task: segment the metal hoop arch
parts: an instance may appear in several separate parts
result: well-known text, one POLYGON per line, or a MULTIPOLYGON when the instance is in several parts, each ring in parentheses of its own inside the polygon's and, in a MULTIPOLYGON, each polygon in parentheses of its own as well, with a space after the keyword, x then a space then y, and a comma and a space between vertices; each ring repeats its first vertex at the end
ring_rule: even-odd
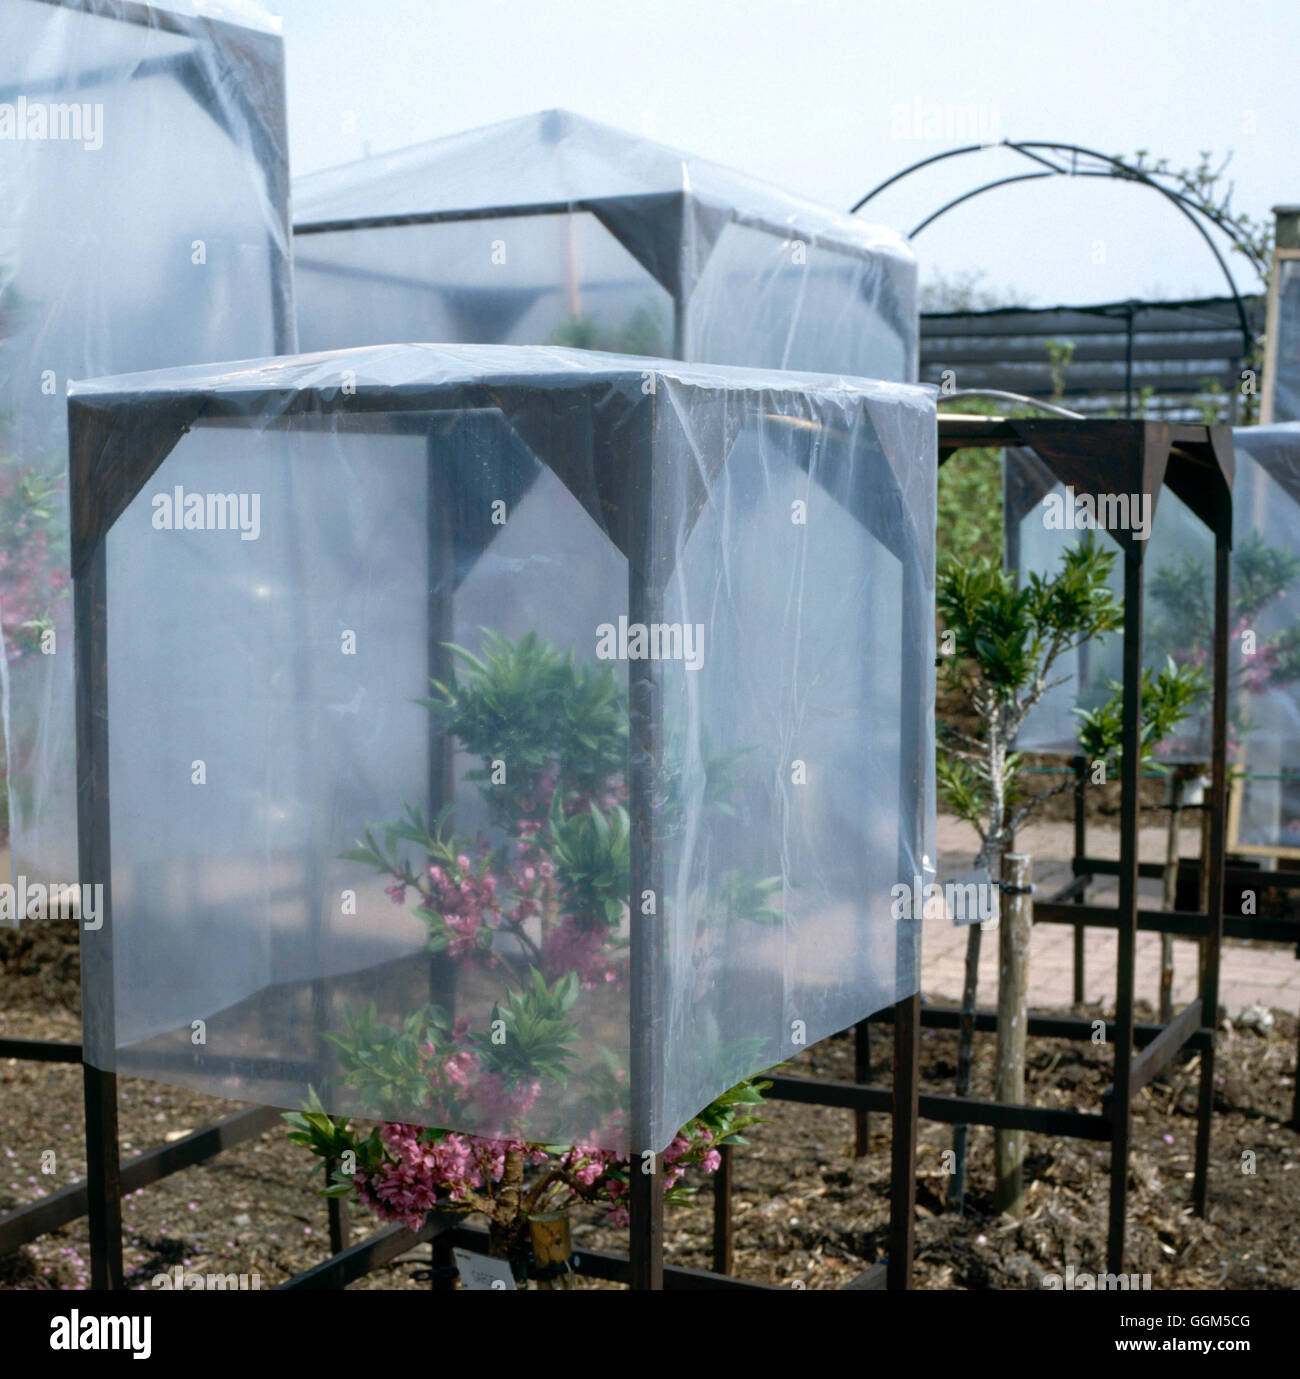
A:
POLYGON ((921 159, 880 182, 850 209, 854 215, 882 191, 921 169, 949 159, 987 151, 994 148, 1007 148, 1043 166, 1042 170, 1000 178, 957 196, 930 214, 908 233, 909 241, 950 210, 986 192, 1015 183, 1038 180, 1053 176, 1101 177, 1140 183, 1160 193, 1193 225, 1209 249, 1224 276, 1237 313, 1243 341, 1243 359, 1249 356, 1253 339, 1245 306, 1230 268, 1202 221, 1210 223, 1255 264, 1249 248, 1219 213, 1195 202, 1179 190, 1165 186, 1153 177, 1122 160, 1079 145, 1053 141, 1002 141, 963 146, 921 159), (1065 167, 1034 150, 1070 155, 1072 165, 1065 167), (1079 157, 1094 159, 1108 166, 1104 169, 1077 167, 1079 157))

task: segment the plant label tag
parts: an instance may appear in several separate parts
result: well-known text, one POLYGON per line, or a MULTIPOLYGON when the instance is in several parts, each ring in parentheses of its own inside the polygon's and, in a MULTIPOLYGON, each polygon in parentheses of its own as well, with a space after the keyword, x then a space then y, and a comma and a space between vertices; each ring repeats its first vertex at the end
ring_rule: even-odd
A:
POLYGON ((960 927, 979 922, 985 923, 996 922, 1000 914, 1000 893, 998 885, 991 881, 987 868, 979 867, 952 877, 943 886, 945 907, 954 925, 960 927))
POLYGON ((463 1287, 472 1291, 486 1290, 515 1291, 516 1285, 508 1262, 454 1247, 453 1253, 463 1287))

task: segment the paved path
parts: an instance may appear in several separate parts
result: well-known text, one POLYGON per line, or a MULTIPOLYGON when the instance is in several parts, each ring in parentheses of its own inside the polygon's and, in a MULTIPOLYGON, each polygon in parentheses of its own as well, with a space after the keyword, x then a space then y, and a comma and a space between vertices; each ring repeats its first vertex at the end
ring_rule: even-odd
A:
MULTIPOLYGON (((1300 962, 1290 946, 1269 945, 1247 948, 1230 945, 1223 949, 1220 1003, 1234 1019, 1244 1006, 1256 1001, 1294 1013, 1300 1010, 1300 962)), ((1030 1008, 1070 1005, 1073 993, 1073 928, 1062 925, 1035 926, 1030 957, 1030 1008)), ((964 977, 966 929, 938 919, 924 922, 921 990, 931 998, 959 1001, 964 977)), ((1021 830, 1017 847, 1034 858, 1034 878, 1040 898, 1065 885, 1070 878, 1072 831, 1069 823, 1047 823, 1021 830)), ((1113 1005, 1116 975, 1116 938, 1112 930, 1085 930, 1085 1000, 1113 1005)), ((939 816, 940 880, 968 870, 978 842, 974 831, 952 817, 939 816)), ((1135 994, 1156 1005, 1159 986, 1159 935, 1138 934, 1135 994)), ((1196 944, 1191 941, 1175 939, 1174 1007, 1196 995, 1196 944)), ((978 1004, 990 1008, 996 1004, 997 950, 996 934, 986 933, 981 953, 978 1004)), ((1101 858, 1118 858, 1119 830, 1089 826, 1089 854, 1101 858)), ((1164 861, 1165 828, 1156 825, 1141 830, 1141 860, 1164 861)), ((1142 907, 1159 908, 1162 899, 1159 881, 1140 882, 1142 907)), ((1097 903, 1115 903, 1115 878, 1104 878, 1088 894, 1097 903)), ((1183 857, 1199 854, 1199 830, 1184 830, 1180 841, 1183 857)))

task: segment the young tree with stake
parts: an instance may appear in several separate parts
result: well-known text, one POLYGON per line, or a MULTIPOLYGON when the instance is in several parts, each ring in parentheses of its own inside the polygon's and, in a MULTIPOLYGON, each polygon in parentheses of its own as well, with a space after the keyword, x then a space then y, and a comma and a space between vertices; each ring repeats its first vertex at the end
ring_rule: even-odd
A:
MULTIPOLYGON (((1030 712, 1062 677, 1051 678, 1062 657, 1090 639, 1121 629, 1123 611, 1107 580, 1116 555, 1091 537, 1066 550, 1054 575, 1008 573, 986 558, 965 564, 949 558, 940 565, 936 606, 945 626, 940 642, 944 680, 968 705, 978 724, 972 733, 946 722, 939 725, 938 785, 954 813, 975 828, 980 839, 975 867, 986 868, 993 884, 1004 883, 1004 859, 1012 852, 1016 832, 1046 800, 1072 786, 1072 779, 1032 794, 1023 788, 1022 755, 1014 750, 1015 739, 1030 712)), ((1027 955, 1032 909, 1027 901, 1006 906, 999 928, 998 1098, 1022 1101, 1027 1010, 1027 955)), ((1205 684, 1202 670, 1171 663, 1157 675, 1147 672, 1143 682, 1143 756, 1182 717, 1205 684)), ((969 929, 958 1054, 957 1095, 969 1095, 981 925, 969 929)), ((1120 699, 1117 686, 1110 702, 1084 720, 1085 749, 1096 760, 1113 763, 1119 750, 1120 699)), ((997 1209, 1019 1211, 1023 1132, 999 1131, 997 1209)), ((964 1203, 969 1126, 954 1128, 955 1168, 948 1201, 960 1213, 964 1203)))

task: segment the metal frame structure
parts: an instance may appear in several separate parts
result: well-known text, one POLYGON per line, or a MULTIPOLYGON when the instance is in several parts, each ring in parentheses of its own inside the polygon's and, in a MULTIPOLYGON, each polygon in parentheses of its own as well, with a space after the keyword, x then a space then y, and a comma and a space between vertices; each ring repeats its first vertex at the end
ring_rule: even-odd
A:
MULTIPOLYGON (((352 217, 300 222, 293 227, 294 240, 347 232, 491 220, 590 214, 671 299, 673 317, 671 358, 686 360, 687 320, 691 299, 706 260, 729 221, 765 233, 779 243, 801 237, 802 229, 733 208, 722 209, 698 199, 690 190, 587 197, 573 200, 504 204, 455 210, 352 217), (706 250, 699 263, 684 251, 694 233, 706 250)), ((915 377, 917 335, 907 329, 904 318, 908 305, 891 292, 882 309, 904 340, 909 342, 908 365, 900 377, 915 377)), ((859 260, 865 256, 861 245, 822 230, 817 237, 818 250, 859 260)), ((532 296, 521 292, 516 308, 521 315, 532 303, 532 296)), ((410 289, 435 286, 409 280, 410 289)), ((315 260, 302 260, 305 266, 321 268, 315 260)), ((346 271, 331 265, 330 272, 346 271)), ((469 307, 475 300, 467 295, 469 307)))
MULTIPOLYGON (((905 1288, 911 1283, 916 1180, 914 1153, 920 1116, 951 1124, 978 1124, 1111 1142, 1109 1270, 1122 1272, 1131 1098, 1188 1046, 1202 1055, 1193 1203, 1204 1213, 1208 1199, 1209 1127, 1213 1104, 1214 1019, 1223 918, 1224 812, 1226 791, 1226 595, 1231 514, 1231 439, 1227 429, 1109 421, 940 419, 940 462, 965 446, 1028 445, 1078 491, 1157 491, 1166 482, 1216 533, 1214 776, 1208 914, 1138 912, 1136 692, 1141 665, 1142 544, 1125 544, 1125 744, 1120 862, 1080 864, 1121 877, 1119 907, 1084 906, 1082 874, 1059 896, 1036 906, 1035 921, 1116 928, 1120 960, 1114 1021, 1106 1027, 1115 1044, 1115 1080, 1101 1114, 919 1093, 919 1035, 921 1027, 959 1028, 962 1013, 937 1007, 922 1009, 919 994, 903 1000, 885 1016, 893 1026, 895 1056, 892 1088, 871 1084, 869 1022, 857 1025, 855 1082, 831 1083, 778 1074, 769 1097, 854 1110, 859 1154, 866 1152, 869 1112, 892 1115, 890 1246, 888 1258, 847 1285, 850 1289, 905 1288), (1201 992, 1168 1026, 1138 1025, 1133 1016, 1134 941, 1138 929, 1154 928, 1205 938, 1208 957, 1201 992)), ((113 1269, 113 1237, 120 1232, 119 1194, 268 1127, 276 1112, 257 1107, 129 1166, 118 1174, 114 1139, 106 1131, 113 1076, 87 1068, 88 1091, 96 1084, 87 1137, 100 1150, 88 1191, 98 1286, 121 1286, 120 1253, 113 1269)), ((758 1287, 728 1277, 732 1245, 730 1154, 715 1185, 714 1268, 708 1272, 664 1268, 661 1199, 657 1191, 634 1196, 629 1259, 583 1251, 578 1269, 637 1289, 758 1287)), ((443 1261, 454 1242, 481 1248, 480 1231, 434 1217, 417 1233, 391 1228, 349 1248, 338 1230, 331 1232, 332 1257, 282 1286, 292 1288, 338 1287, 428 1239, 443 1261)), ((85 662, 103 673, 103 547, 77 583, 85 662)), ((100 875, 91 836, 102 840, 107 786, 100 758, 103 737, 96 741, 94 713, 82 713, 91 730, 80 744, 87 792, 89 867, 100 875)), ((1094 1022, 1078 1017, 1030 1016, 1029 1033, 1052 1037, 1090 1038, 1094 1022)), ((641 810, 637 867, 653 870, 653 810, 641 810)), ((638 1015, 653 996, 644 980, 649 933, 639 943, 638 1015)), ((78 1213, 55 1199, 40 1205, 49 1229, 78 1213)), ((654 713, 639 701, 639 733, 656 732, 654 713)), ((88 710, 105 687, 92 676, 85 683, 88 710)), ((974 1028, 996 1027, 993 1011, 976 1011, 974 1028)), ((654 1051, 639 1041, 638 1062, 644 1076, 654 1051)), ((95 523, 85 511, 79 529, 83 545, 95 523)), ((446 1270, 433 1270, 433 1287, 449 1287, 446 1270)), ((1084 839, 1076 825, 1076 845, 1081 858, 1084 839)))
MULTIPOLYGON (((1061 389, 1061 396, 1095 416, 1119 406, 1122 416, 1133 417, 1141 386, 1154 391, 1145 413, 1155 419, 1185 419, 1162 414, 1179 411, 1198 421, 1192 404, 1211 379, 1220 386, 1233 412, 1241 411, 1241 340, 1231 297, 1221 297, 1172 302, 1127 301, 1090 305, 927 312, 921 314, 920 380, 942 385, 948 373, 981 390, 1009 389, 1043 398, 1061 389), (1071 341, 1077 346, 1063 377, 1055 378, 1046 345, 1054 340, 1071 341)), ((1252 329, 1264 325, 1264 298, 1248 296, 1244 301, 1252 329)))
MULTIPOLYGON (((859 1153, 865 1152, 869 1112, 893 1115, 889 1256, 847 1285, 851 1289, 904 1288, 910 1285, 913 1249, 916 1133, 920 1116, 950 1124, 973 1123, 1110 1142, 1112 1151, 1108 1269, 1122 1271, 1131 1097, 1188 1046, 1203 1055, 1193 1198, 1199 1212, 1207 1207, 1210 1120, 1213 1102, 1213 1021, 1202 1014, 1217 1009, 1218 959, 1223 932, 1224 812, 1226 781, 1226 592, 1230 535, 1231 437, 1226 428, 1174 427, 1153 423, 947 418, 940 420, 941 459, 966 446, 1030 445, 1051 468, 1081 491, 1157 491, 1164 481, 1214 529, 1216 538, 1215 771, 1210 793, 1212 897, 1207 914, 1137 911, 1137 677, 1140 673, 1142 546, 1131 540, 1125 546, 1125 744, 1120 862, 1109 864, 1122 881, 1118 908, 1083 906, 1080 877, 1065 896, 1035 906, 1035 920, 1116 927, 1120 956, 1115 1019, 1106 1030, 1115 1043, 1115 1080, 1101 1114, 918 1093, 920 1027, 959 1028, 960 1011, 920 1006, 919 994, 902 1001, 888 1014, 896 1044, 893 1087, 870 1085, 869 1022, 858 1024, 855 1083, 829 1083, 785 1075, 775 1077, 770 1098, 852 1109, 855 1115, 859 1153), (1206 938, 1207 960, 1202 992, 1166 1027, 1136 1024, 1133 1015, 1134 934, 1150 926, 1206 938)), ((704 1272, 663 1267, 662 1206, 657 1191, 635 1198, 629 1259, 583 1251, 578 1271, 644 1288, 758 1287, 727 1277, 732 1245, 729 1161, 715 1184, 714 1269, 704 1272)), ((457 1242, 481 1249, 480 1231, 433 1217, 419 1233, 391 1228, 347 1249, 335 1234, 331 1258, 282 1286, 288 1288, 337 1287, 429 1239, 437 1262, 457 1242)), ((95 560, 88 580, 79 584, 88 656, 102 648, 102 566, 95 560)), ((1089 1039, 1093 1022, 1077 1017, 1030 1016, 1030 1034, 1089 1039)), ((113 1198, 120 1189, 161 1176, 136 1165, 101 1175, 90 1187, 113 1198)), ((113 1203, 91 1215, 100 1255, 112 1248, 113 1203)), ((96 779, 94 741, 82 743, 91 790, 96 779)), ((261 1107, 222 1123, 237 1130, 250 1118, 275 1116, 261 1107)), ((994 1029, 995 1013, 979 1010, 972 1019, 975 1029, 994 1029)), ((84 797, 92 815, 106 807, 106 798, 84 797)), ((433 1287, 448 1287, 447 1270, 434 1269, 433 1287)), ((653 1053, 642 1042, 639 1058, 643 1074, 653 1053)), ((641 868, 654 865, 641 842, 641 868)))
MULTIPOLYGON (((1076 1004, 1083 1003, 1085 978, 1084 930, 1089 927, 1108 927, 1105 909, 1085 906, 1086 890, 1097 877, 1116 875, 1118 864, 1112 860, 1088 856, 1086 823, 1087 759, 1072 756, 1069 767, 1076 775, 1073 796, 1074 832, 1071 881, 1049 900, 1035 905, 1035 922, 1071 924, 1075 930, 1072 961, 1073 995, 1076 1004)), ((1295 956, 1300 960, 1300 919, 1226 911, 1230 900, 1239 905, 1243 890, 1300 891, 1300 870, 1274 870, 1234 861, 1227 849, 1232 838, 1229 828, 1225 844, 1223 937, 1295 945, 1295 956)), ((1202 938, 1195 909, 1183 909, 1181 896, 1199 894, 1201 859, 1180 859, 1177 885, 1180 908, 1173 911, 1140 911, 1139 931, 1165 933, 1188 939, 1202 938)), ((1293 1092, 1291 1124, 1300 1130, 1300 1039, 1297 1045, 1297 1077, 1293 1092)), ((1140 879, 1162 879, 1165 866, 1154 862, 1139 865, 1140 879)))
MULTIPOLYGON (((1300 960, 1300 919, 1241 913, 1241 895, 1244 889, 1300 892, 1300 870, 1285 867, 1298 851, 1275 846, 1238 844, 1237 819, 1240 802, 1240 781, 1229 767, 1224 852, 1224 937, 1294 945, 1300 960), (1252 857, 1281 859, 1283 869, 1273 869, 1248 860, 1252 857)), ((1083 911, 1087 891, 1097 877, 1118 875, 1119 865, 1113 860, 1088 856, 1086 816, 1089 784, 1086 758, 1071 754, 1062 769, 1074 774, 1072 880, 1049 899, 1035 904, 1035 922, 1070 924, 1074 927, 1072 996, 1076 1005, 1085 1002, 1085 928, 1114 926, 1105 918, 1113 912, 1096 906, 1083 911)), ((1138 930, 1201 939, 1197 917, 1201 859, 1180 859, 1177 886, 1178 908, 1172 911, 1141 911, 1138 930)), ((1004 514, 1004 532, 1009 565, 1019 565, 1019 521, 1043 496, 1041 489, 1026 483, 1020 491, 1009 492, 1004 514)), ((1297 1081, 1293 1095, 1292 1123, 1300 1128, 1300 1042, 1297 1048, 1297 1081)), ((1165 863, 1142 862, 1139 869, 1140 879, 1163 879, 1165 863)), ((1207 804, 1174 806, 1202 811, 1207 804)), ((1206 1025, 1214 1025, 1214 1018, 1207 1016, 1206 1025)))
MULTIPOLYGON (((256 108, 239 82, 229 82, 216 92, 207 73, 192 52, 134 63, 119 72, 97 67, 73 78, 79 88, 103 83, 116 76, 129 81, 169 75, 224 132, 231 133, 223 111, 232 101, 241 102, 267 184, 267 205, 279 208, 278 233, 269 237, 272 289, 270 312, 276 351, 291 352, 296 343, 289 255, 287 135, 283 78, 283 39, 275 34, 216 19, 180 14, 154 5, 122 0, 110 11, 91 0, 33 0, 103 20, 113 20, 197 39, 221 38, 261 69, 256 108)), ((264 1107, 243 1111, 203 1127, 174 1144, 156 1147, 119 1168, 116 1077, 83 1063, 89 1179, 0 1217, 0 1256, 89 1213, 93 1233, 116 1233, 117 1251, 101 1249, 92 1261, 92 1281, 95 1287, 121 1286, 120 1195, 200 1162, 269 1128, 279 1117, 264 1107)), ((74 1042, 0 1037, 0 1058, 63 1064, 82 1064, 82 1045, 74 1042)), ((23 91, 28 97, 46 90, 67 90, 66 77, 45 84, 24 84, 23 91)), ((330 1204, 331 1234, 342 1231, 342 1218, 335 1203, 330 1204)))
MULTIPOLYGON (((1114 534, 1123 551, 1125 569, 1120 861, 1108 865, 1121 882, 1117 907, 1084 906, 1081 877, 1050 903, 1034 905, 1034 921, 1101 925, 1117 930, 1118 960, 1115 1020, 1106 1023, 1107 1040, 1114 1045, 1114 1075, 1100 1114, 920 1093, 916 1114, 948 1124, 974 1124, 1111 1143, 1107 1270, 1123 1272, 1132 1097, 1170 1065, 1184 1047, 1201 1053, 1193 1201, 1198 1214, 1207 1210, 1210 1133, 1214 1090, 1214 1032, 1224 920, 1229 565, 1231 542, 1232 441, 1230 428, 1127 421, 938 417, 940 465, 962 448, 1029 446, 1060 480, 1084 494, 1149 492, 1153 502, 1166 485, 1215 533, 1213 668, 1210 899, 1207 912, 1167 916, 1138 910, 1139 745, 1144 544, 1123 531, 1114 534), (1207 957, 1200 994, 1167 1025, 1138 1024, 1133 1016, 1136 931, 1176 924, 1178 931, 1205 939, 1207 957)), ((769 1098, 844 1107, 855 1111, 858 1155, 866 1153, 866 1115, 891 1109, 891 1091, 870 1085, 869 1024, 857 1026, 855 1083, 830 1083, 788 1076, 775 1077, 769 1098)), ((1095 1022, 1081 1017, 1029 1015, 1028 1034, 1090 1040, 1095 1022)), ((959 1009, 926 1006, 917 1013, 921 1027, 961 1029, 964 1017, 959 1009)), ((970 1021, 976 1030, 996 1030, 996 1012, 976 1011, 970 1021)), ((915 1063, 903 1070, 915 1081, 915 1063)), ((893 1193, 899 1193, 896 1163, 893 1193)), ((1083 850, 1076 824, 1076 849, 1083 850)))
POLYGON ((1007 185, 1058 176, 1105 178, 1135 182, 1153 189, 1166 198, 1198 232, 1217 263, 1235 303, 1243 339, 1243 357, 1250 355, 1253 339, 1245 307, 1229 266, 1206 228, 1207 223, 1217 229, 1264 274, 1251 246, 1244 242, 1231 222, 1217 209, 1197 202, 1180 190, 1163 184, 1148 170, 1084 146, 1058 141, 1003 140, 994 143, 967 145, 921 159, 880 182, 855 203, 850 213, 854 215, 884 190, 925 167, 953 158, 982 153, 995 148, 1007 148, 1035 165, 1034 171, 996 179, 958 196, 929 214, 908 233, 909 240, 950 210, 982 194, 1007 185))
POLYGON ((1203 1215, 1208 1203, 1209 1146, 1214 1092, 1214 1042, 1222 939, 1227 795, 1227 701, 1233 452, 1230 428, 1119 421, 940 419, 940 458, 966 446, 1024 446, 1032 449, 1057 478, 1082 493, 1149 493, 1154 511, 1158 495, 1166 486, 1214 533, 1215 545, 1210 812, 1209 911, 1188 918, 1207 943, 1201 992, 1133 1058, 1135 941, 1138 923, 1140 749, 1144 543, 1125 530, 1110 533, 1122 548, 1124 562, 1120 859, 1117 866, 1119 889, 1117 908, 1071 905, 1073 922, 1095 909, 1116 928, 1118 949, 1114 1068, 1107 1127, 1111 1144, 1108 1270, 1122 1272, 1132 1096, 1161 1072, 1194 1037, 1202 1053, 1193 1202, 1203 1215))
MULTIPOLYGON (((474 382, 413 383, 350 395, 327 385, 278 391, 273 425, 328 426, 333 413, 347 413, 352 425, 395 434, 428 435, 439 414, 489 409, 507 414, 512 426, 605 527, 627 560, 629 617, 653 623, 673 564, 653 504, 649 465, 654 425, 668 411, 643 386, 640 368, 611 368, 580 375, 557 368, 553 374, 507 375, 474 382), (555 393, 598 390, 600 407, 556 406, 555 393), (602 458, 594 475, 579 458, 590 450, 602 458)), ((241 388, 215 393, 182 389, 69 399, 73 565, 76 598, 79 839, 82 875, 104 876, 103 924, 90 947, 83 941, 83 1017, 90 1046, 113 1048, 113 1012, 106 539, 109 529, 192 424, 239 427, 263 411, 274 388, 241 388), (117 405, 131 405, 145 422, 128 437, 118 420, 117 405)), ((890 1258, 854 1282, 854 1288, 907 1287, 911 1271, 918 1105, 919 992, 894 1005, 896 1068, 893 1089, 884 1093, 894 1117, 890 1258)), ((661 890, 663 700, 658 662, 639 662, 629 692, 629 812, 631 820, 630 893, 661 890)), ((94 1287, 122 1287, 121 1192, 127 1184, 151 1179, 119 1166, 116 1131, 116 1074, 87 1065, 88 1198, 94 1287)), ((662 1059, 658 996, 664 944, 663 917, 644 917, 631 929, 629 1018, 632 1151, 634 1161, 652 1151, 662 1059)), ((603 1277, 625 1277, 633 1289, 754 1286, 713 1273, 664 1269, 662 1157, 655 1151, 655 1172, 631 1174, 629 1258, 584 1255, 603 1277)), ((346 1250, 285 1286, 335 1286, 429 1238, 445 1253, 452 1240, 477 1240, 475 1232, 434 1218, 420 1232, 386 1231, 346 1250)), ((903 808, 920 811, 923 797, 926 706, 914 694, 902 698, 901 761, 917 761, 903 808)), ((276 1111, 260 1107, 233 1118, 251 1135, 277 1119, 276 1111)), ((916 614, 923 596, 918 578, 905 573, 903 598, 916 614)), ((882 451, 874 478, 860 487, 860 496, 893 480, 882 451)), ((443 980, 436 958, 417 953, 433 984, 443 980)), ((754 399, 766 411, 783 389, 766 385, 754 399)), ((432 763, 430 789, 441 792, 444 762, 432 763)), ((445 641, 446 627, 430 625, 431 640, 445 641)), ((906 944, 898 943, 900 972, 907 966, 906 944)), ((260 1060, 240 1059, 240 1069, 255 1070, 260 1060)), ((343 1246, 342 1228, 332 1233, 332 1245, 343 1246)), ((900 675, 907 676, 907 656, 900 656, 900 675)))

